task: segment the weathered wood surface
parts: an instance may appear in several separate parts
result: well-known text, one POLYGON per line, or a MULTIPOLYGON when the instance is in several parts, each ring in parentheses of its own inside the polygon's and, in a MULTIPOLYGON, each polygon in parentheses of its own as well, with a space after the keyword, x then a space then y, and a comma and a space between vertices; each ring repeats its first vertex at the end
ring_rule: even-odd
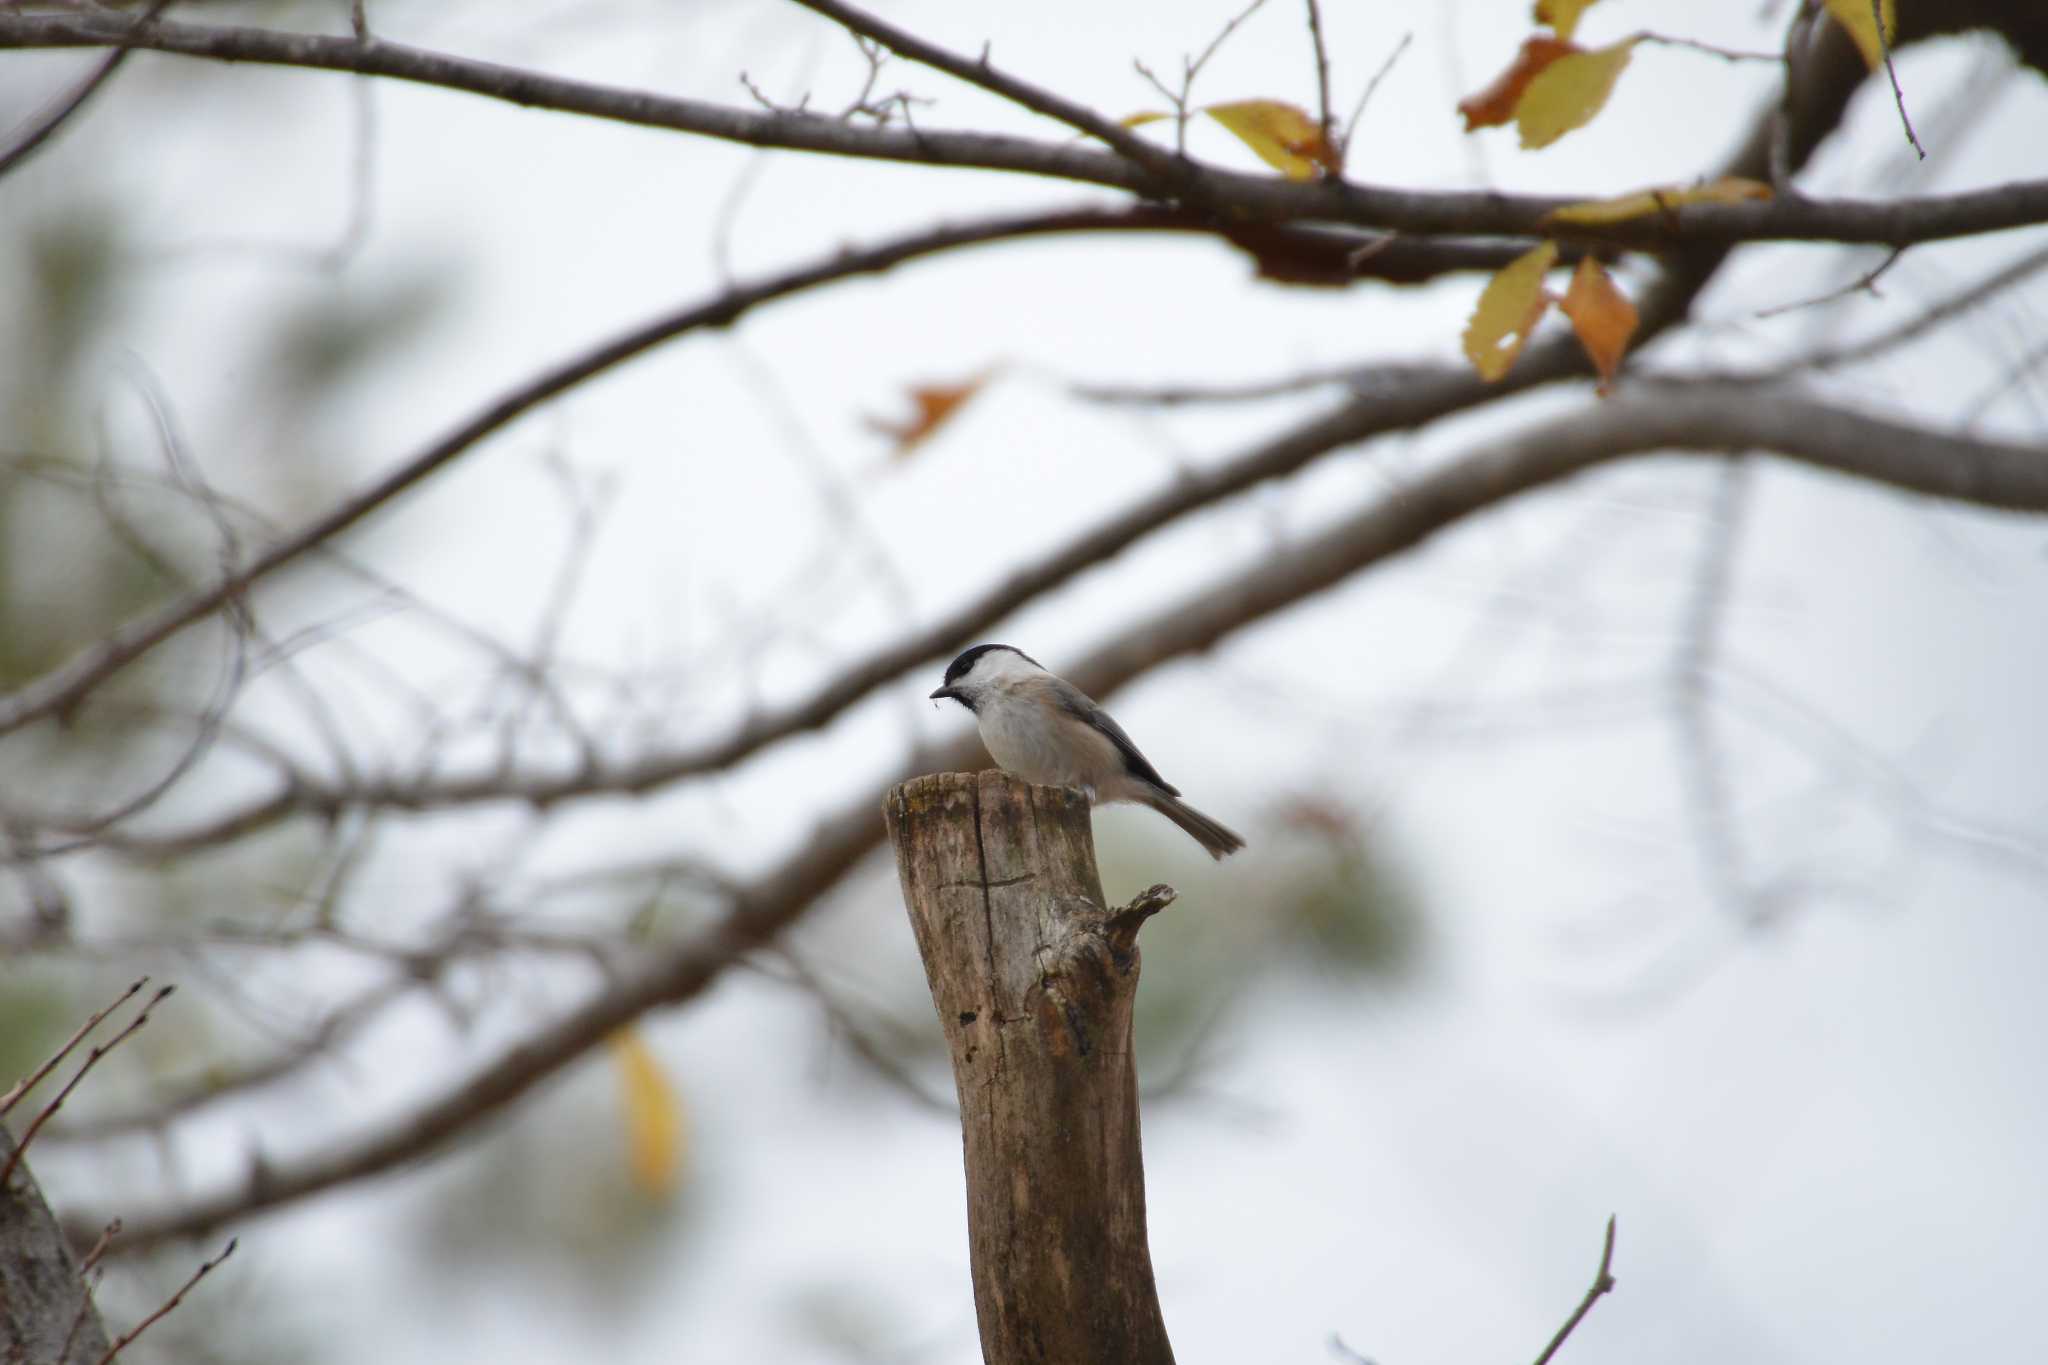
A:
MULTIPOLYGON (((30 1172, 26 1159, 17 1163, 0 1196, 0 1362, 32 1362, 36 1365, 92 1365, 106 1354, 110 1344, 98 1313, 91 1303, 78 1264, 30 1172)), ((6 1167, 15 1150, 15 1141, 4 1125, 0 1125, 0 1170, 6 1167)))
POLYGON ((1139 974, 1137 927, 1173 897, 1161 886, 1122 911, 1105 908, 1095 859, 1089 805, 1076 791, 1035 786, 990 770, 921 777, 892 789, 885 806, 905 899, 952 1059, 961 1107, 975 1298, 985 1365, 1171 1365, 1172 1354, 1159 1308, 1148 1250, 1131 1013, 1139 974))

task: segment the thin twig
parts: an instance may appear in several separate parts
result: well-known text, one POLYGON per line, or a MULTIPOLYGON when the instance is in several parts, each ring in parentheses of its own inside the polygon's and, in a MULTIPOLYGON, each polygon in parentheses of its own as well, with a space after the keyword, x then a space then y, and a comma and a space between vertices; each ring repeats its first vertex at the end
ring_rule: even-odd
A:
POLYGON ((117 1217, 108 1222, 90 1250, 80 1263, 79 1272, 82 1276, 90 1273, 105 1254, 113 1239, 121 1232, 123 1225, 122 1220, 117 1217))
POLYGON ((1206 65, 1220 50, 1233 33, 1265 4, 1267 0, 1250 0, 1246 7, 1227 22, 1199 55, 1190 61, 1184 58, 1185 88, 1190 90, 1195 79, 1206 65))
MULTIPOLYGON (((11 147, 0 153, 0 176, 4 176, 35 153, 105 85, 124 63, 132 48, 121 47, 109 52, 91 72, 69 94, 49 108, 22 133, 11 147)), ((174 0, 156 0, 137 22, 146 25, 161 16, 174 0)))
POLYGON ((1150 84, 1173 106, 1176 126, 1176 156, 1186 158, 1186 127, 1194 112, 1191 108, 1193 86, 1202 70, 1234 32, 1265 4, 1267 0, 1251 0, 1247 7, 1227 21, 1198 56, 1183 56, 1181 85, 1177 91, 1162 80, 1140 59, 1134 59, 1133 64, 1138 74, 1150 84))
POLYGON ((1610 1272, 1615 1243, 1616 1219, 1611 1215, 1606 1227, 1602 1256, 1594 1280, 1579 1305, 1556 1333, 1543 1351, 1535 1360, 1534 1365, 1546 1365, 1599 1299, 1614 1289, 1616 1281, 1610 1272))
POLYGON ((0 1099, 0 1116, 4 1116, 30 1091, 51 1073, 75 1047, 111 1013, 142 990, 150 978, 144 976, 135 981, 118 997, 104 1008, 95 1013, 51 1056, 32 1074, 22 1079, 0 1099))
POLYGON ((1839 287, 1817 296, 1760 310, 1752 316, 1762 319, 1831 303, 1855 293, 1867 293, 1874 297, 1883 297, 1875 286, 1877 281, 1901 259, 1908 247, 1902 245, 1893 246, 1877 266, 1839 287))
POLYGON ((1906 138, 1921 160, 1925 160, 1928 154, 1919 141, 1905 107, 1902 90, 1895 71, 1891 46, 1883 15, 1883 0, 1871 0, 1871 10, 1884 67, 1888 76, 1906 138))
POLYGON ((1630 41, 1682 48, 1699 52, 1731 62, 1783 62, 1783 52, 1765 52, 1726 48, 1692 38, 1643 30, 1631 35, 1630 41))
POLYGON ((1330 68, 1322 26, 1318 0, 1306 0, 1308 26, 1313 48, 1318 95, 1319 124, 1323 141, 1326 146, 1334 146, 1335 130, 1331 103, 1330 68))
POLYGON ((1338 149, 1341 157, 1347 157, 1362 116, 1376 92, 1397 61, 1410 45, 1415 34, 1411 30, 1406 32, 1367 84, 1346 124, 1338 149))
POLYGON ((79 1069, 50 1102, 41 1110, 23 1133, 4 1168, 0 1168, 0 1190, 4 1190, 16 1167, 22 1160, 34 1139, 48 1121, 63 1105, 71 1093, 97 1063, 101 1059, 146 1024, 154 1007, 176 990, 175 986, 167 985, 159 990, 128 1025, 104 1044, 93 1046, 79 1069))
POLYGON ((1152 175, 1178 180, 1178 171, 1170 158, 1123 126, 1035 84, 999 70, 989 62, 986 49, 975 61, 963 58, 841 0, 795 0, 800 5, 832 20, 850 33, 880 44, 901 57, 930 67, 988 91, 1032 111, 1057 120, 1104 143, 1123 158, 1152 175))
POLYGON ((238 1239, 230 1238, 223 1250, 216 1256, 202 1263, 188 1280, 159 1307, 116 1340, 99 1360, 98 1365, 109 1365, 120 1352, 142 1335, 144 1331, 179 1306, 185 1295, 195 1288, 202 1279, 232 1255, 238 1244, 238 1239))
POLYGON ((2048 244, 2044 244, 1978 281, 1934 303, 1920 313, 1875 336, 1840 347, 1817 351, 1770 372, 1773 377, 1781 377, 1786 369, 1829 369, 1867 360, 1915 341, 1940 325, 1994 297, 2000 296, 2048 266, 2048 244))
POLYGON ((1999 378, 1968 402, 1961 411, 1960 422, 1964 430, 1974 426, 1990 408, 2007 393, 2019 387, 2028 380, 2034 371, 2048 361, 2048 341, 2043 341, 2013 361, 1999 378))

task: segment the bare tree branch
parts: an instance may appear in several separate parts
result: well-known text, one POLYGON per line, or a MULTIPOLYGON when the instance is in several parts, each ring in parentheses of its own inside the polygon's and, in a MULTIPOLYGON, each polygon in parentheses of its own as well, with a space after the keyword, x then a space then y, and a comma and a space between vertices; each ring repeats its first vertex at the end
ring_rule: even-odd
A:
POLYGON ((660 316, 573 356, 508 391, 374 482, 262 551, 210 587, 183 596, 103 636, 87 651, 0 698, 0 734, 69 710, 106 679, 174 635, 243 596, 259 582, 343 532, 521 416, 570 389, 654 347, 689 332, 729 326, 757 306, 832 283, 887 270, 912 259, 972 245, 1040 234, 1087 230, 1121 214, 1085 209, 1029 214, 935 229, 868 249, 835 253, 825 260, 660 316))
MULTIPOLYGON (((246 834, 294 814, 322 814, 354 804, 412 810, 512 799, 540 806, 597 793, 640 792, 730 766, 773 742, 826 724, 876 687, 988 628, 1017 607, 1188 512, 1271 478, 1287 475, 1325 452, 1387 431, 1407 429, 1519 388, 1578 373, 1582 363, 1568 341, 1530 354, 1502 386, 1487 387, 1461 370, 1405 375, 1399 389, 1353 400, 1210 472, 1186 478, 1119 515, 946 617, 904 636, 834 676, 805 700, 776 712, 761 714, 707 746, 642 754, 626 763, 518 775, 496 767, 473 774, 364 782, 353 789, 297 783, 197 826, 137 846, 163 853, 246 834)), ((1926 481, 1935 465, 1907 459, 1868 476, 1938 496, 2028 508, 2035 457, 2021 448, 1971 445, 1972 450, 2011 451, 1981 489, 1926 481)), ((1726 421, 1779 409, 1734 397, 1726 387, 1672 402, 1689 415, 1668 443, 1681 445, 1694 417, 1726 421), (1718 415, 1694 411, 1717 405, 1726 410, 1718 415)), ((1795 453, 1800 442, 1781 430, 1759 431, 1753 447, 1795 453)), ((1620 401, 1587 420, 1600 425, 1640 411, 1642 404, 1620 401)), ((1978 466, 1961 458, 1949 468, 1960 476, 1978 466)))
MULTIPOLYGON (((1061 671, 1084 690, 1101 697, 1162 663, 1207 648, 1245 626, 1296 604, 1492 506, 1616 460, 1657 452, 1727 455, 1766 450, 1806 465, 1952 500, 2048 513, 2048 449, 1971 440, 1879 418, 1789 392, 1760 392, 1750 386, 1657 386, 1628 391, 1514 435, 1493 440, 1409 482, 1317 535, 1120 630, 1113 641, 1061 671)), ((300 1159, 265 1162, 240 1186, 126 1217, 130 1248, 195 1233, 424 1157, 532 1089, 643 1012, 692 999, 740 957, 772 939, 878 844, 883 831, 870 793, 864 793, 825 821, 779 869, 744 889, 715 929, 659 953, 417 1110, 300 1159)), ((914 756, 904 773, 973 766, 982 760, 978 743, 970 735, 941 752, 914 756)), ((90 1213, 74 1221, 82 1243, 107 1219, 90 1213)))
POLYGON ((291 814, 327 814, 354 803, 413 811, 513 798, 538 807, 597 793, 644 792, 685 778, 723 769, 776 741, 826 724, 869 693, 920 663, 947 652, 1024 604, 1187 513, 1297 470, 1334 449, 1390 431, 1408 429, 1497 397, 1583 372, 1584 360, 1575 343, 1565 340, 1531 352, 1502 383, 1490 387, 1464 370, 1446 369, 1387 392, 1353 400, 1274 437, 1217 469, 1188 474, 1011 576, 985 595, 918 630, 910 631, 841 671, 801 702, 757 716, 709 744, 683 750, 642 753, 626 763, 515 776, 495 767, 474 773, 368 782, 351 791, 301 781, 193 828, 131 843, 137 851, 161 854, 255 831, 291 814))
MULTIPOLYGON (((866 270, 884 269, 914 255, 993 238, 969 230, 942 231, 821 267, 798 271, 752 289, 730 291, 702 307, 660 319, 549 371, 515 390, 375 484, 265 552, 210 591, 189 595, 106 636, 94 648, 0 700, 0 733, 73 707, 100 682, 181 629, 206 616, 266 575, 355 522, 495 430, 536 405, 635 353, 692 327, 724 325, 758 302, 866 270)), ((346 40, 254 30, 197 28, 154 21, 146 24, 89 13, 53 16, 0 15, 0 43, 48 45, 111 43, 141 45, 225 59, 267 60, 397 76, 462 87, 464 78, 483 91, 528 102, 545 102, 532 84, 551 85, 545 78, 390 45, 361 35, 346 40)), ((1717 256, 1674 278, 1678 312, 1666 308, 1663 323, 1672 320, 1718 262, 1717 256)), ((2048 181, 1988 192, 2007 209, 2037 193, 2048 209, 2048 181)), ((1288 184, 1268 177, 1238 178, 1262 193, 1288 184)), ((647 96, 632 96, 611 113, 646 112, 647 96)), ((1491 212, 1508 202, 1501 196, 1465 196, 1491 212)), ((1854 206, 1894 214, 1912 206, 1903 204, 1854 206)), ((1819 212, 1815 201, 1799 201, 1793 212, 1819 212)), ((1655 319, 1664 301, 1653 297, 1646 312, 1655 319)), ((1404 196, 1410 200, 1436 200, 1441 210, 1445 196, 1404 196)), ((1343 193, 1378 194, 1358 187, 1341 187, 1343 193)), ((1328 184, 1291 190, 1339 191, 1328 184)), ((1945 202, 1950 211, 1970 195, 1945 202)), ((831 126, 844 132, 850 126, 833 119, 831 126)), ((719 111, 746 120, 760 117, 719 111)), ((1645 326, 1644 342, 1657 328, 1645 326)))
MULTIPOLYGON (((253 1167, 245 1184, 151 1211, 125 1214, 124 1252, 209 1230, 230 1221, 387 1170, 431 1153, 551 1077, 647 1010, 692 998, 742 955, 771 938, 835 883, 881 839, 881 825, 875 800, 865 797, 816 829, 797 855, 744 891, 717 927, 650 958, 625 979, 608 984, 577 1009, 545 1026, 430 1102, 366 1134, 351 1135, 300 1160, 264 1162, 253 1167)), ((964 744, 944 757, 969 762, 964 744)), ((78 1227, 97 1227, 106 1220, 87 1217, 78 1227)))
MULTIPOLYGON (((978 133, 862 126, 803 112, 745 110, 581 82, 386 42, 241 27, 158 22, 145 28, 117 15, 88 11, 55 16, 0 12, 0 48, 137 47, 203 59, 292 66, 388 77, 629 124, 663 128, 755 145, 938 166, 971 166, 1059 178, 1149 195, 1161 193, 1159 158, 1171 161, 1172 197, 1255 221, 1321 221, 1425 235, 1444 233, 1514 236, 1546 233, 1545 216, 1590 194, 1549 197, 1480 192, 1416 192, 1368 186, 1333 178, 1307 182, 1220 170, 1158 153, 1150 165, 1120 151, 978 133)), ((1598 227, 1576 225, 1564 236, 1649 249, 1687 243, 1775 240, 1907 245, 2048 222, 2048 180, 2032 180, 1967 192, 1880 201, 1792 197, 1736 205, 1690 204, 1674 212, 1598 227)), ((1086 117, 1132 142, 1136 136, 1082 110, 1086 117)), ((955 57, 964 78, 982 67, 955 57)))
MULTIPOLYGON (((1410 193, 1346 184, 1299 184, 1199 167, 982 60, 957 57, 832 0, 801 1, 855 33, 1084 131, 1113 149, 859 124, 786 110, 743 111, 578 83, 388 44, 369 36, 358 8, 353 39, 212 26, 148 24, 93 9, 53 16, 0 10, 0 45, 138 47, 216 60, 257 61, 403 79, 620 121, 753 143, 932 165, 977 165, 1063 178, 1176 201, 1124 210, 1086 207, 940 229, 802 268, 651 321, 522 383, 323 517, 224 567, 217 586, 189 593, 0 701, 0 731, 69 711, 128 663, 191 624, 236 605, 254 584, 330 541, 493 433, 593 375, 689 330, 727 325, 758 304, 951 248, 1050 232, 1143 230, 1211 233, 1253 254, 1263 273, 1324 282, 1493 266, 1513 255, 1561 198, 1410 193), (1376 240, 1340 224, 1461 238, 1376 240)), ((1647 384, 1433 466, 1324 532, 1144 618, 1065 672, 1097 695, 1284 609, 1491 507, 1609 462, 1670 449, 1732 456, 1768 450, 1813 466, 1949 499, 2020 510, 2048 511, 2048 450, 1944 434, 1770 387, 1647 384)), ((507 765, 445 776, 342 775, 317 781, 286 763, 279 791, 154 844, 160 853, 211 845, 296 814, 383 807, 411 810, 506 799, 542 804, 598 792, 635 792, 731 766, 784 737, 827 724, 864 696, 1188 512, 1299 470, 1325 453, 1584 373, 1570 341, 1535 347, 1508 383, 1488 387, 1460 370, 1402 371, 1400 385, 1349 397, 1221 465, 1154 494, 1021 571, 975 602, 860 659, 796 704, 758 715, 714 742, 606 763, 592 743, 567 767, 523 771, 507 765)), ((567 1066, 641 1012, 685 1001, 779 933, 852 867, 881 834, 868 797, 853 801, 766 879, 720 892, 725 912, 710 931, 647 953, 622 975, 414 1110, 296 1157, 253 1163, 247 1179, 130 1218, 134 1247, 194 1232, 392 1168, 440 1149, 567 1066)), ((1764 237, 1881 242, 1897 250, 1935 235, 1979 232, 2048 218, 2048 180, 1956 195, 1877 202, 1829 200, 1699 209, 1613 228, 1608 242, 1681 248, 1645 304, 1644 342, 1681 321, 1730 244, 1764 237)), ((286 1073, 354 1018, 344 1010, 318 1042, 250 1073, 250 1084, 286 1073)), ((979 752, 965 741, 910 765, 968 766, 979 752)), ((1609 1283, 1612 1226, 1599 1280, 1545 1359, 1609 1283)), ((144 1121, 174 1116, 206 1098, 188 1092, 144 1121)), ((1781 156, 1786 175, 1811 143, 1808 128, 1781 156)), ((233 549, 233 527, 216 515, 224 546, 233 549)))

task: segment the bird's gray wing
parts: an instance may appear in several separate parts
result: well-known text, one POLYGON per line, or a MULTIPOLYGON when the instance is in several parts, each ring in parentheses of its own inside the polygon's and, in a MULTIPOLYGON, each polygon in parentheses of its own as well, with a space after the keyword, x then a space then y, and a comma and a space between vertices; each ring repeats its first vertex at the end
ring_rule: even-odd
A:
POLYGON ((1081 691, 1063 680, 1055 678, 1051 689, 1060 709, 1095 729, 1111 741, 1123 757, 1128 768, 1132 774, 1156 786, 1169 795, 1179 797, 1179 790, 1165 781, 1115 720, 1081 691))

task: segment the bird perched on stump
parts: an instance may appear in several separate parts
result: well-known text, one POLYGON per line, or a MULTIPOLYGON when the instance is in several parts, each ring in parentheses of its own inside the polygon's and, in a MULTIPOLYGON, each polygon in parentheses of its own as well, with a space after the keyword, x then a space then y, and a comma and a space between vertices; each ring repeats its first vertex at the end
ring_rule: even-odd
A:
POLYGON ((1132 802, 1148 806, 1170 819, 1218 860, 1246 846, 1241 836, 1182 801, 1178 790, 1164 780, 1116 721, 1085 694, 1012 646, 987 642, 965 650, 947 668, 942 685, 930 695, 932 699, 953 699, 974 713, 984 746, 1003 770, 1032 783, 1082 789, 1092 803, 1132 802))

